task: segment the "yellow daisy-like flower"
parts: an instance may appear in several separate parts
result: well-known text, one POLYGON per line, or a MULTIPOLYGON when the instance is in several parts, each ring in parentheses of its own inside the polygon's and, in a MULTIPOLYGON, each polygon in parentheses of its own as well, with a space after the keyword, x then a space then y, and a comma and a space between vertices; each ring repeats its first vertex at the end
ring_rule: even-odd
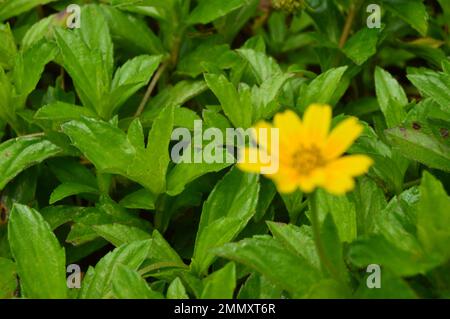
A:
POLYGON ((323 188, 331 194, 342 195, 354 188, 354 177, 367 173, 374 160, 365 155, 343 155, 363 131, 363 126, 359 123, 357 118, 351 117, 341 122, 330 133, 330 128, 332 117, 332 108, 327 105, 312 104, 306 111, 302 120, 293 111, 286 111, 275 115, 273 125, 266 122, 260 122, 254 127, 256 134, 255 138, 259 146, 259 150, 255 147, 246 148, 241 150, 240 155, 242 162, 238 163, 238 167, 243 171, 263 174, 274 181, 280 193, 290 193, 299 188, 303 191, 309 193, 319 187, 323 188), (279 150, 278 155, 271 151, 271 145, 261 145, 266 142, 261 138, 257 138, 261 128, 271 129, 276 127, 279 131, 279 150), (278 169, 275 173, 265 174, 263 167, 267 167, 267 163, 259 160, 253 161, 247 159, 252 158, 258 158, 262 147, 272 159, 278 161, 278 169))

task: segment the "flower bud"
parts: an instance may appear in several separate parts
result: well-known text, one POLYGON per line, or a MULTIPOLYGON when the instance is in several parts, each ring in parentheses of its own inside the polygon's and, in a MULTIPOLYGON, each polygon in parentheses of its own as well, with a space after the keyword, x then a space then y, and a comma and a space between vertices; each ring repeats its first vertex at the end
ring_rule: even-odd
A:
POLYGON ((285 11, 291 13, 297 12, 305 7, 305 0, 272 0, 272 7, 276 9, 285 11))

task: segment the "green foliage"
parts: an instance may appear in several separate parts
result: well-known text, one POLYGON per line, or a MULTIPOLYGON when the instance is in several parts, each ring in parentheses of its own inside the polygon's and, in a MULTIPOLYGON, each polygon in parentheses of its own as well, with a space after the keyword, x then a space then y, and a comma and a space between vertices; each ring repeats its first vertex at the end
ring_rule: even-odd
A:
POLYGON ((126 0, 72 1, 81 8, 80 28, 70 29, 67 24, 74 12, 64 12, 69 2, 60 0, 0 0, 0 298, 100 298, 149 299, 172 298, 450 298, 450 196, 450 73, 449 0, 378 0, 381 10, 380 28, 369 28, 366 20, 375 18, 366 9, 373 1, 312 0, 271 1, 245 0, 126 0), (365 130, 347 153, 368 155, 375 161, 368 174, 357 179, 354 190, 338 198, 318 189, 314 196, 298 191, 280 195, 271 180, 235 168, 231 138, 219 142, 226 162, 181 163, 172 158, 174 129, 183 129, 195 138, 187 147, 194 153, 207 144, 196 131, 196 121, 225 135, 227 128, 248 128, 263 120, 271 121, 276 113, 289 109, 301 115, 311 103, 325 103, 333 106, 333 127, 349 116, 358 117, 365 130), (67 287, 68 265, 82 265, 81 289, 67 287), (368 265, 381 266, 381 289, 368 288, 368 265))

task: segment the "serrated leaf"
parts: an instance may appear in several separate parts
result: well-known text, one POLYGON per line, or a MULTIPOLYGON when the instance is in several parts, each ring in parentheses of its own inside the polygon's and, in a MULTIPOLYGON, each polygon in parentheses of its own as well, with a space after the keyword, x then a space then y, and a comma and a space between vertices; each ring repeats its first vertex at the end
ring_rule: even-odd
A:
POLYGON ((385 132, 392 146, 408 158, 422 163, 430 167, 440 169, 446 171, 450 171, 450 151, 449 147, 442 143, 433 136, 430 136, 414 129, 397 128, 393 128, 385 132))
POLYGON ((132 270, 137 270, 147 256, 150 245, 150 240, 145 240, 143 241, 138 241, 123 245, 110 252, 102 258, 92 270, 91 275, 83 280, 79 298, 84 299, 93 299, 111 297, 113 293, 112 290, 112 286, 115 270, 118 265, 128 266, 132 270))
POLYGON ((262 274, 272 282, 298 297, 307 292, 312 285, 320 278, 319 272, 311 266, 301 257, 287 250, 275 240, 271 238, 261 237, 263 238, 248 238, 236 243, 230 243, 216 249, 215 252, 220 256, 243 264, 257 271, 262 274))

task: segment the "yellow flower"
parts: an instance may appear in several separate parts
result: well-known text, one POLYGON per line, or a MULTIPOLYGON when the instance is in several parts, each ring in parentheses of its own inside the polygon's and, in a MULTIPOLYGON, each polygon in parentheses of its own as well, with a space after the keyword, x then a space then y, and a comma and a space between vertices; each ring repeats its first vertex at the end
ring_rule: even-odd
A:
POLYGON ((365 155, 343 155, 360 135, 363 129, 357 118, 352 117, 344 120, 340 123, 329 133, 332 116, 331 106, 325 105, 313 104, 306 111, 302 120, 292 111, 276 114, 273 125, 266 122, 260 122, 254 128, 256 141, 259 145, 259 150, 255 147, 241 149, 240 154, 241 162, 237 166, 243 171, 263 174, 274 181, 280 193, 290 193, 299 188, 305 192, 311 192, 318 187, 323 188, 330 193, 337 195, 342 195, 354 188, 354 177, 367 173, 373 163, 372 159, 365 155), (275 128, 279 129, 279 150, 276 154, 270 150, 275 148, 257 135, 261 128, 271 129, 275 128), (278 170, 274 173, 263 173, 267 163, 259 160, 261 149, 265 150, 270 158, 278 161, 278 170), (258 159, 250 162, 249 158, 258 159))

